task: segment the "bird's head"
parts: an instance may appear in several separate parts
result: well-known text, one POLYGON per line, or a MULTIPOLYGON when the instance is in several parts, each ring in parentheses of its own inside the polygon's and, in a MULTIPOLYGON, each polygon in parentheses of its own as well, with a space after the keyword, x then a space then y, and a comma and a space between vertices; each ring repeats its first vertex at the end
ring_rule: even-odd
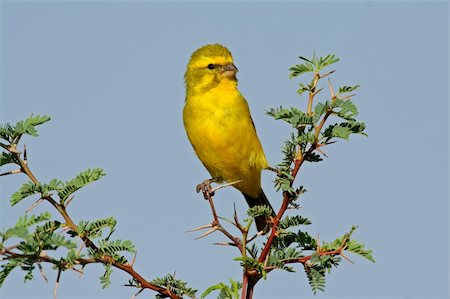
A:
POLYGON ((186 88, 188 92, 204 92, 215 87, 221 83, 228 83, 233 86, 237 85, 236 73, 239 71, 234 64, 232 56, 229 50, 225 47, 219 44, 209 44, 198 49, 193 53, 187 66, 185 77, 186 88))

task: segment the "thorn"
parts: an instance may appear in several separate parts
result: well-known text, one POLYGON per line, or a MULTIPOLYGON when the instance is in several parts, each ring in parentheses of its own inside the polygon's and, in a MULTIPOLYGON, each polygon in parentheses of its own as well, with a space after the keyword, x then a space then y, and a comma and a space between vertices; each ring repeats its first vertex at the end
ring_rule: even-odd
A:
POLYGON ((342 100, 346 100, 350 98, 355 96, 357 94, 350 94, 352 95, 348 95, 341 98, 342 100))
POLYGON ((258 231, 256 234, 251 237, 252 238, 247 239, 247 243, 251 242, 252 241, 258 237, 262 235, 263 235, 263 231, 258 231))
POLYGON ((233 212, 234 221, 233 225, 237 227, 241 232, 243 232, 243 228, 240 224, 237 213, 235 202, 233 203, 234 207, 234 214, 233 212))
POLYGON ((84 241, 83 243, 81 243, 80 247, 77 252, 77 255, 80 255, 82 249, 83 249, 85 245, 84 241))
POLYGON ((314 92, 314 96, 321 92, 323 89, 323 87, 319 89, 314 92))
POLYGON ((336 99, 336 98, 331 82, 331 81, 328 77, 328 85, 330 90, 331 96, 332 101, 335 101, 336 99))
POLYGON ((316 148, 316 150, 326 157, 327 159, 328 157, 325 152, 320 149, 318 145, 316 148))
POLYGON ((213 228, 204 233, 198 237, 195 238, 195 240, 197 240, 205 237, 209 235, 215 231, 218 230, 218 226, 214 226, 213 228))
POLYGON ((61 230, 61 234, 62 233, 70 229, 67 225, 65 226, 63 226, 61 230))
POLYGON ((218 219, 222 220, 233 225, 234 226, 236 226, 236 224, 230 220, 226 218, 219 216, 218 215, 218 219))
POLYGON ((55 285, 54 292, 53 291, 54 295, 54 299, 58 298, 57 297, 57 293, 59 285, 60 278, 61 274, 61 270, 59 267, 58 271, 57 278, 55 285))
POLYGON ((343 252, 341 252, 340 255, 349 262, 354 265, 355 265, 355 262, 354 262, 348 258, 348 257, 343 254, 343 252))
POLYGON ((41 276, 42 276, 46 283, 48 283, 48 280, 45 272, 41 264, 42 263, 37 263, 41 276))
POLYGON ((23 160, 26 166, 27 162, 27 155, 26 144, 24 144, 24 147, 23 158, 24 156, 23 160))
POLYGON ((209 193, 213 193, 218 190, 226 187, 231 186, 238 183, 244 181, 242 180, 243 179, 232 182, 223 184, 211 189, 211 192, 209 193))
POLYGON ((137 253, 137 251, 134 255, 134 256, 130 264, 129 265, 132 269, 133 267, 136 259, 137 253))
POLYGON ((207 225, 203 225, 188 231, 186 232, 194 232, 208 228, 210 228, 214 226, 211 224, 205 224, 207 225))
POLYGON ((145 289, 143 288, 141 289, 133 295, 130 299, 134 299, 145 289))
POLYGON ((213 243, 213 245, 228 246, 233 246, 237 247, 236 246, 234 243, 224 242, 220 242, 218 243, 213 243))
POLYGON ((80 277, 84 275, 84 272, 81 270, 77 269, 73 267, 71 268, 70 269, 80 274, 80 277))
POLYGON ((41 197, 40 199, 39 199, 29 207, 26 211, 26 213, 30 212, 33 209, 38 205, 45 199, 41 197))
POLYGON ((73 199, 74 199, 75 195, 72 195, 65 204, 66 205, 64 205, 66 209, 67 207, 73 199))
POLYGON ((322 75, 319 75, 320 78, 323 78, 328 76, 334 73, 336 70, 333 70, 329 72, 322 75))
POLYGON ((16 169, 14 170, 13 170, 6 172, 0 174, 0 176, 10 175, 11 174, 15 174, 22 173, 22 170, 20 169, 16 169))

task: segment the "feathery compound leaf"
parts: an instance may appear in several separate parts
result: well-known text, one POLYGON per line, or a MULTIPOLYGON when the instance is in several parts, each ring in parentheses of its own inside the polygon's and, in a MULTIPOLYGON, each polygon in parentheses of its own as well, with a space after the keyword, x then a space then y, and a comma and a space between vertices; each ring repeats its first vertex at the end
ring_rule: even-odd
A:
POLYGON ((46 116, 42 116, 36 115, 38 116, 31 116, 26 119, 22 121, 17 122, 14 128, 14 137, 17 137, 21 135, 26 134, 33 136, 38 136, 35 126, 42 124, 50 120, 50 117, 46 116))
POLYGON ((286 249, 279 250, 275 249, 271 249, 271 252, 268 259, 267 264, 269 266, 276 267, 276 268, 290 272, 295 272, 295 271, 292 267, 288 266, 286 266, 285 261, 288 260, 299 258, 301 256, 301 252, 298 251, 293 248, 284 248, 286 249))
POLYGON ((110 278, 113 271, 111 265, 112 264, 105 264, 104 267, 105 267, 105 271, 103 275, 101 277, 100 275, 100 280, 102 287, 102 289, 104 289, 108 288, 111 284, 111 280, 110 278))
POLYGON ((0 138, 8 142, 12 142, 12 141, 14 137, 14 128, 8 123, 0 125, 0 138))
POLYGON ((336 57, 336 56, 332 54, 328 54, 327 56, 323 57, 319 57, 316 61, 316 66, 318 71, 326 67, 339 61, 340 59, 336 57))
POLYGON ((269 206, 263 205, 258 205, 248 209, 247 212, 248 216, 252 217, 265 216, 269 216, 272 214, 272 210, 269 206))
POLYGON ((336 126, 335 126, 332 131, 331 135, 333 136, 331 137, 343 138, 341 139, 349 140, 349 137, 352 132, 348 127, 336 126))
POLYGON ((44 224, 44 225, 36 227, 36 234, 41 235, 52 233, 56 230, 62 226, 63 226, 61 222, 55 220, 53 221, 49 221, 44 224))
POLYGON ((13 270, 22 263, 23 259, 13 259, 15 260, 10 260, 8 263, 1 266, 0 277, 0 286, 1 288, 3 284, 7 277, 12 271, 13 270))
POLYGON ((359 134, 364 136, 368 136, 367 135, 364 131, 366 127, 364 123, 360 122, 343 122, 343 123, 331 125, 326 128, 323 133, 323 137, 328 141, 334 137, 338 138, 342 138, 346 140, 348 140, 350 135, 353 134, 359 134))
POLYGON ((280 106, 280 107, 276 109, 272 108, 265 113, 273 117, 277 120, 280 119, 290 124, 295 128, 298 128, 299 126, 313 124, 313 116, 309 116, 297 108, 293 107, 289 108, 284 108, 280 106))
POLYGON ((319 291, 325 291, 325 269, 317 265, 316 265, 309 267, 305 267, 305 271, 310 285, 313 292, 315 294, 319 291))
POLYGON ((102 169, 99 168, 89 169, 79 174, 73 179, 65 183, 63 187, 58 191, 58 195, 63 203, 72 193, 73 193, 88 184, 100 179, 101 178, 106 175, 102 169))
POLYGON ((29 238, 29 233, 28 228, 31 226, 44 221, 48 221, 51 217, 50 213, 45 212, 38 215, 33 215, 29 216, 26 214, 20 217, 17 222, 15 226, 6 230, 5 232, 1 234, 3 241, 13 237, 17 237, 23 239, 29 238))
POLYGON ((17 164, 18 162, 15 155, 11 153, 2 152, 1 156, 0 157, 0 167, 9 164, 17 164))
POLYGON ((314 70, 314 68, 313 64, 307 61, 306 58, 300 57, 299 58, 306 61, 305 62, 305 63, 295 65, 290 68, 289 67, 290 74, 290 78, 296 77, 302 74, 315 71, 314 70))
POLYGON ((201 295, 201 298, 206 298, 211 292, 216 291, 220 291, 220 292, 217 298, 220 299, 240 299, 240 295, 239 292, 242 287, 242 283, 232 280, 234 279, 230 279, 230 283, 231 287, 226 285, 227 284, 221 283, 217 284, 210 287, 201 295))
POLYGON ((114 232, 117 221, 112 217, 108 217, 110 218, 99 219, 92 222, 88 223, 85 225, 83 233, 87 235, 92 238, 97 238, 102 236, 102 232, 104 228, 109 228, 110 232, 109 235, 110 235, 114 232))
POLYGON ((333 112, 335 112, 338 117, 342 118, 347 120, 354 121, 356 116, 358 115, 358 110, 351 100, 343 100, 338 98, 332 103, 333 112))
MULTIPOLYGON (((189 298, 194 298, 197 291, 198 290, 194 289, 188 287, 186 282, 182 281, 183 280, 176 279, 174 275, 169 274, 161 278, 157 278, 152 281, 152 283, 161 287, 163 287, 167 289, 171 292, 181 297, 186 296, 191 297, 189 298)), ((160 295, 156 295, 156 298, 167 298, 160 295)))
POLYGON ((352 86, 345 86, 339 87, 339 91, 338 94, 348 93, 353 91, 359 88, 361 86, 359 85, 356 85, 352 86))
POLYGON ((286 248, 293 244, 295 244, 298 248, 302 248, 304 250, 316 250, 316 240, 310 236, 307 232, 298 231, 298 234, 290 231, 284 231, 279 234, 279 236, 275 238, 274 243, 275 248, 281 249, 286 248))
POLYGON ((107 254, 112 256, 118 253, 119 252, 126 251, 124 252, 134 253, 136 250, 134 246, 131 241, 127 240, 123 241, 119 240, 109 241, 105 240, 101 240, 100 242, 99 240, 99 247, 96 252, 103 254, 101 255, 107 254))
POLYGON ((296 216, 287 216, 283 219, 280 221, 279 226, 282 229, 288 229, 286 228, 302 225, 307 225, 311 224, 311 221, 308 219, 299 215, 294 215, 296 216))
POLYGON ((30 196, 35 194, 42 193, 43 189, 41 185, 35 185, 33 182, 29 181, 22 185, 18 191, 13 194, 10 201, 12 207, 18 203, 22 200, 30 196))

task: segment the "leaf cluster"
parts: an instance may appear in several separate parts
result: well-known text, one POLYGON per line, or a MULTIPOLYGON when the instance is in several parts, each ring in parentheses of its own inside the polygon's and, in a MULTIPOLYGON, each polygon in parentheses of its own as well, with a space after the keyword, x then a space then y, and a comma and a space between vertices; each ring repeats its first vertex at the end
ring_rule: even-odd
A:
POLYGON ((37 131, 36 126, 40 125, 49 121, 51 117, 45 116, 38 116, 40 115, 34 116, 32 115, 26 119, 18 122, 14 125, 7 123, 0 126, 0 139, 3 139, 3 141, 10 145, 13 145, 18 143, 20 139, 23 135, 28 135, 36 137, 39 135, 37 131))
MULTIPOLYGON (((154 284, 165 288, 171 292, 181 297, 186 296, 191 298, 195 298, 195 295, 197 291, 198 290, 188 287, 186 282, 183 281, 175 278, 175 275, 169 274, 163 277, 154 279, 152 282, 154 284)), ((164 298, 164 297, 158 294, 155 298, 164 298)))
POLYGON ((63 226, 59 221, 51 220, 51 216, 47 211, 38 215, 25 215, 19 218, 16 224, 12 227, 0 232, 0 251, 8 247, 7 243, 14 240, 16 243, 13 254, 8 255, 7 263, 1 265, 0 278, 0 287, 12 270, 18 267, 25 272, 25 281, 32 279, 35 266, 39 261, 40 256, 45 252, 55 251, 63 247, 70 252, 74 252, 75 248, 77 247, 77 243, 57 232, 56 231, 63 226), (15 254, 20 257, 14 258, 15 254))
POLYGON ((201 298, 204 298, 214 291, 219 291, 219 293, 217 297, 217 299, 240 299, 240 294, 239 294, 241 287, 242 289, 242 284, 239 282, 232 279, 230 279, 230 285, 225 285, 227 284, 221 283, 217 284, 210 287, 201 295, 201 298))
POLYGON ((45 198, 52 195, 52 191, 56 191, 55 193, 59 196, 60 204, 64 204, 68 197, 78 190, 91 183, 101 178, 106 175, 103 170, 99 168, 95 168, 93 169, 88 169, 80 173, 74 178, 66 182, 65 183, 57 179, 52 179, 48 184, 40 183, 36 184, 31 181, 26 182, 20 187, 18 191, 13 194, 10 201, 12 206, 18 203, 28 197, 36 194, 40 194, 40 198, 45 198))

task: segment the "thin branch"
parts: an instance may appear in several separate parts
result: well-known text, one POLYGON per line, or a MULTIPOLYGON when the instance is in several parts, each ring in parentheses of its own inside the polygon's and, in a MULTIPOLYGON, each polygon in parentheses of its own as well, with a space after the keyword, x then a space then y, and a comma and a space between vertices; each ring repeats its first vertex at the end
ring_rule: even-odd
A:
MULTIPOLYGON (((129 274, 141 284, 143 288, 151 289, 159 293, 160 295, 174 299, 182 299, 181 297, 173 293, 167 289, 153 284, 144 278, 129 265, 116 262, 111 256, 104 256, 99 259, 90 259, 78 260, 79 264, 97 263, 110 264, 114 267, 123 271, 129 274)), ((60 204, 51 197, 51 195, 47 195, 41 199, 48 201, 60 214, 64 218, 66 226, 74 232, 78 231, 78 227, 68 214, 64 205, 60 204)), ((31 181, 36 185, 40 184, 38 180, 30 169, 27 162, 21 158, 20 153, 13 146, 8 146, 7 150, 15 155, 16 158, 22 172, 26 174, 31 181)), ((84 235, 79 235, 85 245, 95 251, 99 248, 97 247, 90 238, 84 235)), ((42 256, 37 259, 46 262, 52 262, 52 260, 46 256, 42 256)), ((57 289, 59 282, 61 267, 58 273, 58 279, 55 288, 55 297, 56 295, 57 289)), ((10 253, 9 257, 16 256, 18 255, 10 253)), ((61 265, 55 261, 54 264, 61 265)))

